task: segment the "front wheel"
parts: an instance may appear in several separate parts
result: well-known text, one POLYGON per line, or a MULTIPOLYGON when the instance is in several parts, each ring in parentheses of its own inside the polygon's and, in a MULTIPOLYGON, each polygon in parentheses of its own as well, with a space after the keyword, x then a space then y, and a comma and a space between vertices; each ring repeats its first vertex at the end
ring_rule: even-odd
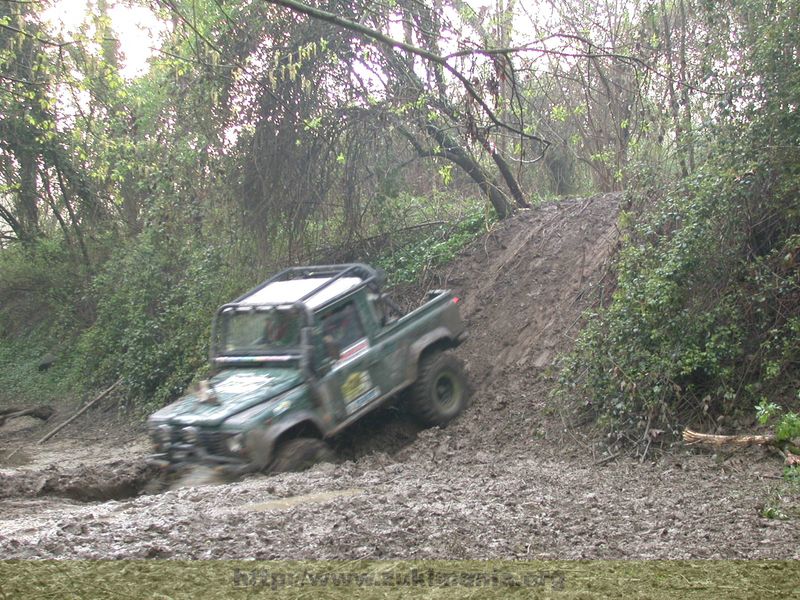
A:
POLYGON ((460 414, 467 407, 468 393, 468 388, 461 362, 450 354, 437 352, 421 358, 418 369, 418 378, 412 389, 411 400, 411 409, 421 421, 430 426, 443 426, 460 414))
POLYGON ((322 439, 301 437, 287 440, 280 443, 276 451, 275 458, 270 466, 269 471, 275 473, 303 471, 318 463, 333 461, 333 454, 329 446, 322 439))

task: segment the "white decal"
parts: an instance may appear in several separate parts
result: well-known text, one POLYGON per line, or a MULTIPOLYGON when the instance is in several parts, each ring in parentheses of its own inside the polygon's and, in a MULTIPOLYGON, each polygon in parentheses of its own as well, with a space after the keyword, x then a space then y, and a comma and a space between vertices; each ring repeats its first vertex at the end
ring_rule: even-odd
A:
POLYGON ((275 378, 264 375, 242 374, 235 374, 220 383, 214 385, 214 389, 218 392, 223 393, 227 393, 238 394, 251 392, 261 387, 270 383, 275 378))

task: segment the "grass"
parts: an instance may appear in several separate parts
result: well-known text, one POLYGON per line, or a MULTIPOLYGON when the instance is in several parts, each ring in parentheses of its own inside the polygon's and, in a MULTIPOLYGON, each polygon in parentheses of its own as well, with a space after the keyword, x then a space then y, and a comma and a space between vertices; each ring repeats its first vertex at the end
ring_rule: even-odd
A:
POLYGON ((784 467, 783 480, 777 485, 773 487, 761 512, 762 517, 781 520, 787 520, 800 517, 800 467, 784 467))
POLYGON ((223 597, 322 598, 559 598, 706 598, 722 590, 726 598, 791 597, 795 592, 800 569, 798 561, 387 561, 129 561, 10 561, 0 562, 0 595, 7 597, 113 598, 118 599, 147 597, 174 598, 223 597))

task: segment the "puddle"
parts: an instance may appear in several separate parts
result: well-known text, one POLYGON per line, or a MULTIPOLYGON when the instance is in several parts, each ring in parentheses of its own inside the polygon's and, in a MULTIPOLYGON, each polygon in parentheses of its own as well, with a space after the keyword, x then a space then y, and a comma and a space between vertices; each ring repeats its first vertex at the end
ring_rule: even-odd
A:
POLYGON ((41 470, 0 470, 0 498, 10 498, 52 496, 67 498, 81 502, 99 502, 128 499, 139 495, 158 472, 143 460, 134 461, 115 461, 107 463, 61 469, 52 466, 41 470))
POLYGON ((213 468, 201 465, 197 465, 189 468, 174 480, 168 483, 166 487, 171 490, 219 485, 231 482, 233 480, 226 477, 213 468))
POLYGON ((301 505, 327 502, 337 498, 350 497, 363 494, 365 490, 361 488, 352 488, 350 489, 338 490, 280 498, 262 503, 241 506, 239 510, 254 512, 261 512, 286 509, 301 505))

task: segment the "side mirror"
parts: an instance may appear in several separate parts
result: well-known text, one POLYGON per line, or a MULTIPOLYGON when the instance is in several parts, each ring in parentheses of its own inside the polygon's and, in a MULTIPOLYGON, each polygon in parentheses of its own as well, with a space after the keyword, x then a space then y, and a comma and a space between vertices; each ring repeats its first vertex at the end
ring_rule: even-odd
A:
POLYGON ((300 365, 302 370, 312 377, 316 375, 314 360, 313 329, 312 327, 302 327, 300 333, 301 359, 300 365))

